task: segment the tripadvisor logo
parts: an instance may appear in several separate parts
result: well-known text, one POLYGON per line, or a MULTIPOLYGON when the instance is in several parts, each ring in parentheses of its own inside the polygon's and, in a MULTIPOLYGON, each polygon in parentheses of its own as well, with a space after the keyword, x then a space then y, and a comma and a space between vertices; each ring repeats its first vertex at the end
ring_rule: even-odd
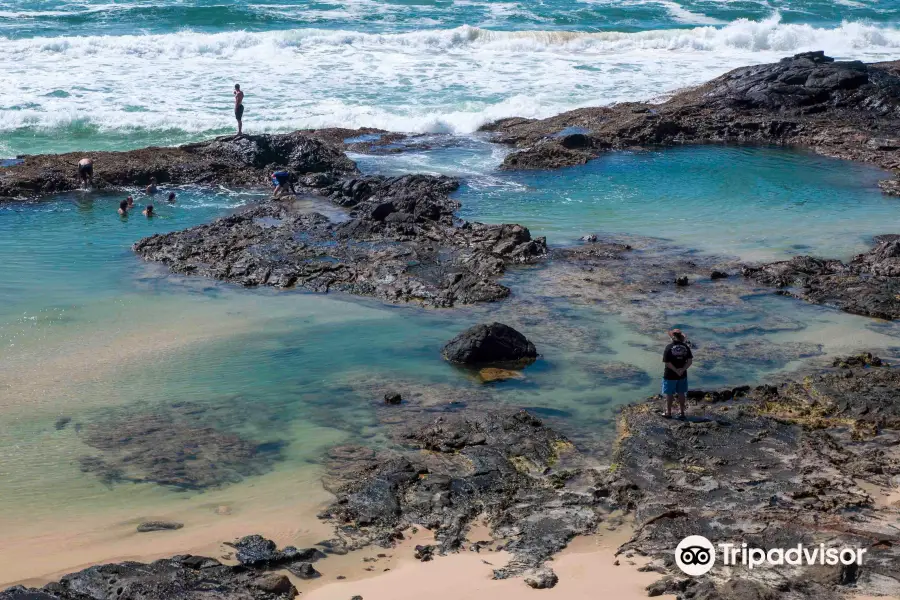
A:
POLYGON ((705 574, 714 567, 715 559, 715 550, 712 543, 706 538, 702 536, 694 535, 683 539, 678 545, 675 552, 675 560, 677 565, 686 575, 697 576, 705 574))
MULTIPOLYGON (((862 565, 863 557, 867 549, 846 547, 840 548, 826 548, 824 544, 810 548, 802 544, 789 548, 774 548, 767 550, 760 548, 750 548, 747 544, 721 543, 717 545, 722 558, 722 564, 726 566, 742 565, 752 569, 760 566, 803 565, 862 565)), ((675 549, 675 562, 684 573, 691 576, 703 575, 710 571, 716 562, 716 549, 708 539, 702 536, 695 535, 684 538, 675 549)))

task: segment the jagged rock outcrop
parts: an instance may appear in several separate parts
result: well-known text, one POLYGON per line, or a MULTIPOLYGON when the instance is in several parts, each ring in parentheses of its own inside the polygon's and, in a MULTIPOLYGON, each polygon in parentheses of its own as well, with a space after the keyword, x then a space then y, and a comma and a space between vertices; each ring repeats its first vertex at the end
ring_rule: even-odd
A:
POLYGON ((851 313, 884 319, 895 319, 900 317, 900 240, 895 236, 880 236, 875 247, 845 263, 835 259, 824 259, 807 256, 798 256, 786 261, 781 261, 760 265, 747 265, 741 270, 745 276, 763 284, 779 288, 779 293, 795 297, 812 303, 829 305, 851 313))
POLYGON ((290 169, 297 176, 315 175, 314 183, 325 184, 358 172, 354 162, 347 158, 340 146, 324 141, 321 136, 304 132, 294 132, 287 134, 267 134, 219 137, 213 140, 174 147, 154 147, 122 152, 87 152, 26 156, 12 166, 0 168, 0 200, 31 198, 78 189, 81 183, 77 174, 78 161, 87 156, 94 160, 94 188, 99 189, 147 185, 152 177, 160 184, 220 184, 254 186, 268 185, 270 172, 282 168, 290 169))
POLYGON ((333 522, 344 545, 353 548, 373 543, 387 546, 400 537, 407 526, 421 524, 435 532, 438 553, 458 550, 471 523, 483 515, 514 556, 509 566, 494 573, 498 577, 516 576, 540 565, 565 546, 573 536, 592 531, 601 518, 604 499, 592 495, 581 483, 577 473, 566 468, 578 463, 579 456, 571 444, 529 413, 510 409, 486 410, 470 406, 459 412, 447 412, 436 418, 430 411, 404 408, 403 421, 392 426, 392 436, 400 448, 375 455, 358 453, 355 462, 345 453, 329 467, 340 471, 334 489, 338 499, 320 516, 333 522))
POLYGON ((459 204, 447 195, 458 187, 458 181, 445 177, 410 175, 390 178, 376 176, 351 178, 321 188, 333 204, 351 209, 348 220, 335 222, 320 213, 304 211, 291 202, 270 201, 188 230, 149 237, 135 243, 134 250, 145 259, 165 264, 176 273, 205 276, 249 286, 300 287, 319 292, 337 291, 378 298, 390 302, 414 302, 439 308, 497 300, 507 296, 510 290, 496 281, 509 264, 531 262, 547 253, 544 238, 532 239, 528 229, 517 225, 489 225, 456 221, 453 215, 459 204))
POLYGON ((886 367, 855 368, 848 365, 854 361, 839 361, 846 366, 778 386, 769 385, 706 394, 689 408, 687 421, 667 420, 659 415, 657 402, 626 407, 619 419, 619 438, 611 470, 599 480, 609 485, 613 501, 634 510, 636 532, 620 551, 633 551, 651 557, 650 569, 669 575, 652 587, 651 592, 675 594, 679 599, 698 598, 729 600, 743 598, 840 599, 854 594, 895 596, 900 594, 900 535, 895 527, 900 507, 885 507, 859 485, 890 491, 900 472, 900 408, 892 399, 900 383, 900 370, 886 367), (721 568, 721 554, 709 575, 697 578, 685 577, 674 564, 673 549, 687 535, 701 535, 712 541, 766 549, 820 546, 861 548, 867 551, 862 566, 829 565, 721 568))

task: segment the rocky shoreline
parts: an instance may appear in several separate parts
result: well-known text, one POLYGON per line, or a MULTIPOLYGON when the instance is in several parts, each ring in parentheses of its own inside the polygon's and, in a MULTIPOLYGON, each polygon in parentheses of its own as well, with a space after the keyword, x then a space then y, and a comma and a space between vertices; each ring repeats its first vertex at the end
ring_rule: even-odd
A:
POLYGON ((336 205, 350 209, 347 221, 334 222, 320 213, 298 211, 291 201, 269 201, 210 223, 179 232, 152 236, 136 243, 133 250, 143 258, 165 264, 176 273, 202 275, 247 286, 301 287, 318 292, 341 291, 364 296, 373 296, 389 302, 415 302, 437 308, 503 299, 510 290, 497 282, 508 264, 532 262, 547 253, 544 238, 532 239, 528 229, 518 225, 488 225, 458 221, 453 215, 459 205, 448 197, 459 183, 447 177, 412 175, 392 178, 374 176, 347 179, 319 189, 336 205))
POLYGON ((297 590, 284 573, 303 579, 319 576, 312 563, 340 554, 372 544, 390 548, 410 527, 425 526, 435 533, 435 545, 416 548, 417 559, 430 560, 434 555, 467 550, 465 535, 476 519, 484 520, 514 558, 494 571, 496 579, 522 575, 532 587, 552 587, 557 579, 547 561, 575 536, 592 533, 617 510, 635 515, 635 534, 618 552, 643 554, 650 561, 644 570, 660 573, 660 580, 648 588, 648 595, 675 594, 679 599, 742 600, 748 598, 837 599, 860 593, 893 596, 900 594, 900 506, 885 506, 862 488, 893 489, 900 475, 900 406, 894 401, 900 370, 870 355, 835 361, 836 366, 779 384, 693 393, 687 421, 663 419, 655 399, 625 407, 618 418, 618 435, 610 464, 597 464, 566 439, 523 410, 503 409, 446 397, 441 407, 410 402, 382 408, 390 413, 392 449, 341 446, 326 465, 335 500, 319 517, 334 525, 335 537, 309 549, 281 548, 257 535, 234 542, 236 566, 205 557, 179 556, 146 565, 132 562, 95 566, 38 589, 15 587, 0 593, 1 600, 135 600, 226 597, 259 600, 295 597, 297 590), (697 534, 716 542, 735 542, 763 548, 821 544, 867 548, 866 562, 858 567, 820 565, 756 570, 720 567, 704 577, 684 577, 674 564, 673 549, 684 536, 697 534))
MULTIPOLYGON (((317 292, 334 291, 443 308, 504 299, 510 290, 498 281, 510 265, 543 261, 550 255, 553 275, 561 280, 587 270, 587 282, 626 250, 589 239, 584 249, 548 251, 544 238, 533 239, 526 227, 461 222, 454 216, 460 205, 450 197, 459 184, 451 178, 415 175, 400 177, 362 176, 343 150, 376 153, 401 151, 406 136, 373 129, 353 130, 335 128, 274 135, 231 136, 175 148, 151 148, 126 152, 92 153, 97 165, 95 181, 99 190, 146 184, 154 176, 160 183, 265 186, 271 170, 287 168, 297 176, 303 195, 347 213, 332 219, 286 200, 261 202, 209 224, 138 241, 133 248, 142 258, 165 264, 175 273, 204 276, 247 286, 298 287, 317 292)), ((519 148, 505 158, 503 169, 550 168, 581 164, 608 150, 681 144, 722 143, 760 143, 803 146, 827 155, 871 163, 900 173, 900 63, 836 62, 818 51, 787 58, 778 63, 736 69, 700 87, 680 93, 661 104, 632 103, 573 111, 542 120, 505 119, 485 127, 495 141, 519 148)), ((764 265, 737 266, 733 261, 701 261, 721 275, 742 270, 749 280, 801 299, 868 316, 893 320, 898 314, 899 272, 892 266, 894 245, 883 244, 848 264, 805 257, 764 265)), ((77 188, 74 166, 81 154, 27 156, 18 164, 0 169, 0 201, 56 193, 77 188)), ((681 260, 668 266, 648 265, 646 275, 664 274, 672 280, 644 280, 640 306, 617 303, 630 314, 660 304, 650 287, 691 284, 699 260, 681 260)), ((722 300, 739 292, 722 284, 711 289, 722 300)), ((881 182, 884 192, 896 193, 899 179, 881 182)), ((571 287, 585 288, 582 281, 571 281, 563 296, 571 296, 571 287)), ((597 300, 611 297, 601 291, 597 300)))
MULTIPOLYGON (((256 535, 235 542, 236 566, 205 557, 177 556, 147 565, 131 562, 92 567, 37 590, 17 587, 0 593, 0 600, 129 600, 227 598, 258 600, 295 597, 298 591, 281 570, 300 578, 315 577, 314 561, 371 545, 390 547, 414 526, 432 529, 436 542, 417 551, 419 559, 466 549, 464 537, 476 519, 484 519, 514 560, 494 572, 497 578, 524 576, 532 587, 551 587, 557 581, 547 562, 575 536, 593 533, 615 510, 635 515, 637 532, 621 551, 643 554, 662 579, 647 592, 701 600, 836 599, 858 593, 900 596, 900 508, 880 505, 859 484, 889 490, 900 478, 900 406, 894 401, 900 370, 864 356, 783 384, 694 393, 687 421, 663 420, 650 400, 623 409, 611 464, 602 464, 527 411, 493 407, 451 394, 428 406, 393 393, 382 407, 392 446, 387 449, 358 445, 333 448, 326 464, 326 482, 336 499, 319 517, 334 526, 335 536, 310 549, 282 548, 256 535), (869 559, 861 568, 722 569, 704 578, 686 578, 675 568, 672 553, 679 540, 689 534, 767 548, 805 544, 865 546, 869 559)), ((442 308, 500 300, 511 293, 499 280, 511 264, 546 263, 533 277, 545 293, 620 314, 642 331, 650 330, 670 305, 737 306, 751 284, 873 318, 900 317, 900 240, 890 235, 848 263, 804 257, 762 265, 740 265, 728 259, 695 255, 656 240, 590 237, 580 246, 552 250, 521 225, 489 225, 459 221, 452 178, 423 175, 362 177, 343 149, 388 153, 398 134, 337 129, 287 134, 231 137, 179 147, 96 154, 98 189, 159 183, 265 186, 271 169, 288 168, 298 175, 303 194, 342 212, 333 219, 291 200, 265 201, 205 225, 139 240, 133 251, 180 274, 203 276, 244 285, 340 292, 442 308)), ((581 164, 607 150, 688 143, 747 142, 806 146, 824 154, 900 170, 900 63, 835 63, 820 53, 806 53, 775 64, 739 69, 659 105, 635 103, 575 111, 544 120, 507 119, 486 127, 498 142, 516 146, 503 168, 553 168, 581 164)), ((149 422, 132 414, 114 426, 129 432, 127 448, 103 425, 85 431, 86 443, 103 454, 82 460, 82 469, 108 480, 143 481, 189 489, 221 485, 270 468, 280 448, 230 436, 196 422, 149 422), (190 437, 197 463, 173 477, 164 463, 190 437)), ((0 202, 77 189, 74 167, 81 154, 29 157, 0 171, 0 202)), ((815 355, 822 348, 743 348, 747 361, 815 355)), ((511 360, 534 360, 538 352, 528 341, 511 360)), ((468 345, 445 356, 478 355, 468 345)), ((899 180, 888 180, 881 189, 897 194, 899 180)), ((712 358, 726 350, 712 345, 704 350, 712 358)))
POLYGON ((812 303, 829 305, 849 313, 889 320, 900 318, 900 243, 896 235, 876 236, 876 246, 868 252, 858 255, 846 264, 836 259, 824 259, 807 256, 799 256, 786 261, 781 261, 755 266, 745 266, 742 270, 744 276, 766 285, 778 288, 780 293, 801 299, 812 303))
MULTIPOLYGON (((504 169, 550 169, 583 164, 609 150, 693 144, 726 143, 772 144, 807 148, 823 155, 873 164, 900 176, 900 61, 865 64, 858 61, 838 62, 820 52, 806 52, 777 63, 738 68, 703 85, 676 94, 663 103, 624 103, 608 107, 584 108, 540 120, 517 118, 502 119, 481 128, 493 134, 493 140, 516 148, 503 162, 504 169)), ((883 192, 900 195, 900 178, 881 182, 883 192)))

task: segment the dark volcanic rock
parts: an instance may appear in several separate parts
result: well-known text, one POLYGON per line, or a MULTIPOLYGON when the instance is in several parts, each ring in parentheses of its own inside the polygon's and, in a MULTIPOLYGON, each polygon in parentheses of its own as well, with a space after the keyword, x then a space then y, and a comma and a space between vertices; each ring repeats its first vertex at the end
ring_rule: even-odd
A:
POLYGON ((184 525, 182 523, 166 521, 149 521, 140 523, 137 527, 137 532, 147 532, 171 530, 175 530, 183 528, 184 525))
POLYGON ((313 565, 307 562, 303 562, 299 563, 291 564, 285 568, 298 578, 305 580, 313 579, 321 577, 321 573, 316 570, 313 565))
POLYGON ((591 151, 590 144, 576 149, 566 147, 561 139, 553 138, 543 140, 531 147, 510 154, 504 159, 501 168, 505 170, 546 169, 555 169, 586 164, 590 159, 595 157, 596 153, 591 151))
MULTIPOLYGON (((346 475, 351 466, 344 460, 328 467, 342 472, 345 483, 332 490, 338 498, 320 517, 332 520, 349 547, 359 547, 372 543, 390 546, 406 527, 421 524, 433 530, 437 543, 434 552, 450 552, 459 548, 471 522, 483 515, 499 537, 510 540, 506 547, 515 557, 507 568, 495 574, 499 577, 513 576, 540 565, 577 535, 594 530, 603 501, 579 486, 581 481, 566 468, 577 461, 578 455, 568 442, 525 411, 503 410, 489 411, 468 407, 460 413, 448 413, 434 419, 433 413, 408 407, 401 422, 392 425, 392 437, 401 447, 358 465, 350 478, 346 475)), ((428 556, 427 545, 418 554, 428 556)))
POLYGON ((434 545, 417 545, 414 550, 414 557, 418 560, 422 562, 427 562, 433 560, 433 558, 435 547, 434 545))
POLYGON ((299 576, 304 572, 310 578, 318 576, 309 563, 325 558, 325 554, 316 548, 298 549, 290 545, 280 550, 274 542, 259 535, 255 534, 246 536, 235 541, 225 544, 235 549, 235 558, 243 566, 258 568, 273 568, 284 566, 299 576))
POLYGON ((834 306, 847 312, 884 319, 894 319, 900 316, 900 240, 881 235, 882 240, 869 252, 856 256, 847 264, 835 259, 823 259, 807 256, 799 256, 786 261, 775 262, 758 266, 746 266, 741 270, 745 276, 764 284, 780 288, 782 293, 814 303, 834 306))
POLYGON ((238 567, 226 566, 211 558, 186 555, 156 561, 149 564, 130 562, 97 566, 65 576, 57 583, 48 584, 41 590, 13 588, 0 593, 0 600, 211 600, 215 598, 227 598, 231 600, 270 600, 293 599, 298 593, 284 576, 274 576, 238 567))
POLYGON ((324 189, 333 203, 352 209, 351 220, 335 223, 319 213, 304 212, 290 202, 268 202, 189 230, 144 238, 134 245, 134 250, 145 259, 164 263, 177 273, 206 276, 250 286, 265 285, 284 288, 298 286, 317 292, 341 291, 354 294, 377 297, 389 302, 415 302, 440 308, 506 298, 510 291, 496 281, 508 264, 529 262, 546 254, 545 239, 532 239, 527 229, 517 225, 488 225, 456 222, 453 214, 459 205, 447 196, 459 183, 446 177, 410 175, 396 178, 370 177, 342 181, 324 189))
POLYGON ((254 534, 241 538, 234 542, 227 544, 235 549, 235 558, 241 565, 250 566, 266 566, 280 562, 284 557, 282 553, 277 550, 277 546, 274 542, 259 535, 254 534))
POLYGON ((616 468, 600 480, 609 486, 613 501, 633 508, 637 532, 619 551, 636 551, 651 557, 651 567, 675 576, 651 587, 661 593, 674 593, 680 598, 843 598, 841 582, 854 578, 857 593, 896 596, 900 591, 900 535, 890 523, 897 517, 876 505, 857 483, 861 479, 884 490, 900 472, 900 409, 889 399, 900 384, 899 370, 883 367, 826 372, 780 386, 761 386, 712 404, 702 402, 690 408, 686 422, 664 420, 657 413, 658 402, 625 408, 619 420, 620 438, 613 459, 616 468), (703 535, 715 544, 729 542, 768 549, 796 547, 798 543, 831 547, 847 546, 868 549, 864 564, 851 575, 838 567, 777 566, 778 584, 774 594, 771 577, 776 569, 714 569, 704 578, 684 579, 672 560, 672 550, 686 535, 703 535))
POLYGON ((76 170, 79 160, 87 156, 94 159, 94 187, 101 189, 148 184, 152 176, 161 184, 223 184, 256 186, 267 185, 269 174, 276 169, 285 168, 300 176, 311 174, 327 175, 326 181, 356 173, 356 165, 345 156, 341 149, 304 132, 296 132, 288 134, 269 134, 220 137, 210 141, 169 148, 154 147, 124 152, 87 152, 52 155, 25 156, 21 164, 0 168, 0 199, 27 198, 77 189, 80 185, 76 170))
POLYGON ((535 347, 523 334, 508 326, 497 322, 489 324, 479 324, 464 331, 447 343, 442 350, 442 356, 448 361, 461 364, 474 365, 501 364, 527 364, 536 360, 537 352, 535 347))
MULTIPOLYGON (((895 63, 837 62, 819 53, 806 52, 776 63, 738 68, 699 87, 679 93, 662 104, 625 103, 609 107, 579 109, 541 120, 510 118, 487 125, 481 129, 492 132, 498 142, 514 145, 519 149, 505 157, 503 169, 542 169, 581 164, 607 150, 691 143, 747 142, 805 146, 825 155, 869 162, 896 171, 900 168, 897 152, 900 127, 900 70, 895 63), (561 133, 575 129, 589 132, 572 141, 561 133)), ((886 193, 900 193, 896 178, 880 184, 886 193)))

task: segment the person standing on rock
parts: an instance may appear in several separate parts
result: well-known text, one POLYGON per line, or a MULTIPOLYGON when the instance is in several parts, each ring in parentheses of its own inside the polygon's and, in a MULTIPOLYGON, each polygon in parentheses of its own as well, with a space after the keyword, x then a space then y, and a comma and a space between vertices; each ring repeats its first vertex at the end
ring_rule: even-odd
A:
POLYGON ((691 349, 687 344, 685 336, 680 329, 674 329, 668 332, 672 342, 667 345, 663 354, 663 360, 665 367, 662 385, 662 393, 665 397, 666 403, 665 418, 672 418, 673 401, 677 398, 680 409, 680 418, 685 419, 686 395, 688 391, 688 384, 687 371, 692 364, 693 355, 691 349))
POLYGON ((79 161, 78 170, 78 174, 82 181, 82 185, 85 186, 93 184, 93 162, 91 158, 83 158, 79 161))
POLYGON ((244 93, 240 88, 240 84, 235 84, 233 93, 235 101, 234 111, 238 126, 238 136, 242 135, 242 118, 244 110, 243 101, 244 97, 244 93))

